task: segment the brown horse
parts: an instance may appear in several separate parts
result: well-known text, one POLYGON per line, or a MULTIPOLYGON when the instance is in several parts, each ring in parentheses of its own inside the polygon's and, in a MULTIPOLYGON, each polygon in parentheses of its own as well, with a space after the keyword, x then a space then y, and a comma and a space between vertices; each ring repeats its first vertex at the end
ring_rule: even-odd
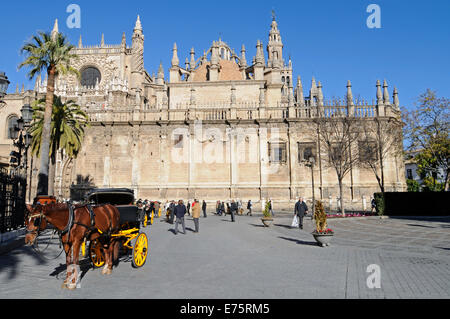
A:
POLYGON ((77 284, 78 272, 79 256, 81 246, 84 240, 90 241, 98 239, 103 246, 103 250, 105 255, 105 266, 101 274, 112 274, 113 261, 117 258, 118 252, 118 243, 110 236, 119 230, 120 222, 120 214, 116 207, 112 205, 93 206, 92 208, 86 205, 72 206, 72 214, 70 204, 55 204, 43 205, 37 204, 33 208, 27 207, 30 212, 27 221, 27 233, 25 239, 25 243, 32 246, 40 232, 46 229, 47 224, 52 224, 59 232, 66 256, 67 275, 62 288, 75 289, 77 284), (91 216, 90 209, 93 214, 91 216))

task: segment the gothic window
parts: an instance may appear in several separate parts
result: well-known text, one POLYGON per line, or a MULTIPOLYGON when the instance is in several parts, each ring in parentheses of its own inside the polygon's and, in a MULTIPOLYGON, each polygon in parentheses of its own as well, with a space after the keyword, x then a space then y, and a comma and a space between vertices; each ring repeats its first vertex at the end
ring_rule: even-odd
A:
POLYGON ((8 117, 7 122, 7 135, 8 139, 15 139, 18 137, 18 133, 15 129, 15 127, 17 127, 18 116, 14 115, 12 115, 8 117))
POLYGON ((286 83, 284 82, 286 81, 284 76, 282 76, 282 83, 286 83))
POLYGON ((299 163, 300 163, 304 161, 308 161, 312 157, 316 158, 317 154, 316 145, 316 143, 300 143, 299 141, 298 146, 298 159, 299 163))
POLYGON ((362 141, 360 142, 359 143, 359 150, 360 162, 364 163, 376 161, 378 157, 376 141, 362 141))
POLYGON ((271 163, 285 164, 287 161, 287 152, 286 143, 284 142, 278 142, 276 143, 269 143, 269 158, 271 163))
POLYGON ((99 70, 97 68, 93 67, 88 67, 84 69, 83 69, 81 73, 81 85, 85 87, 95 87, 96 84, 101 82, 101 74, 99 70))

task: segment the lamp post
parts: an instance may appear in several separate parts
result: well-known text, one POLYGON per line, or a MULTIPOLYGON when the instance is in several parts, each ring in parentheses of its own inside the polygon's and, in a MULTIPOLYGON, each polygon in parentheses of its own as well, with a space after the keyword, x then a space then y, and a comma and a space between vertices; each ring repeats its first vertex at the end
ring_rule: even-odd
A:
POLYGON ((7 92, 8 87, 10 83, 7 77, 4 72, 0 72, 0 103, 4 103, 3 100, 3 99, 7 92))
POLYGON ((29 104, 25 104, 21 110, 22 116, 17 122, 17 126, 14 128, 18 133, 17 141, 14 142, 14 146, 18 148, 18 152, 11 152, 11 159, 10 163, 13 164, 17 163, 17 169, 23 168, 25 181, 27 180, 28 160, 28 150, 30 146, 32 141, 32 137, 28 130, 31 124, 33 117, 33 110, 29 104))
POLYGON ((314 219, 315 207, 315 193, 314 176, 314 172, 315 158, 312 156, 311 156, 305 165, 311 168, 312 189, 312 215, 311 220, 314 219))

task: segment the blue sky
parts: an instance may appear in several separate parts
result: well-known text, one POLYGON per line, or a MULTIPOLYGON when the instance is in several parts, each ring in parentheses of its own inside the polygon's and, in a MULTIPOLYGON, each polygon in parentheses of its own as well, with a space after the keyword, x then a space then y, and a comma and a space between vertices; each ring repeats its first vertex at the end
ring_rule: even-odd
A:
POLYGON ((271 10, 275 10, 284 45, 284 59, 292 58, 295 78, 301 75, 306 96, 313 76, 322 82, 325 97, 345 96, 347 79, 352 81, 354 97, 359 95, 371 102, 375 97, 377 79, 388 80, 390 95, 395 85, 398 89, 401 104, 410 108, 418 96, 428 88, 436 90, 439 96, 450 97, 450 1, 446 0, 382 0, 262 1, 206 1, 202 0, 190 1, 86 1, 82 0, 60 1, 6 1, 2 2, 0 70, 5 71, 11 82, 10 92, 23 83, 27 89, 33 89, 34 83, 27 80, 25 70, 18 71, 17 66, 24 59, 20 54, 20 47, 38 30, 51 31, 55 18, 60 20, 60 32, 67 35, 73 44, 77 44, 81 33, 84 45, 98 45, 104 32, 106 44, 120 44, 122 33, 126 32, 128 45, 131 45, 131 35, 138 13, 141 17, 145 38, 145 66, 150 75, 157 70, 162 60, 167 78, 173 44, 177 42, 180 60, 184 61, 193 46, 199 55, 220 37, 239 53, 242 43, 247 47, 247 60, 251 61, 256 52, 256 43, 258 39, 267 44, 271 20, 271 10), (81 6, 81 29, 69 29, 65 23, 69 15, 65 10, 71 2, 81 6), (370 15, 365 9, 373 3, 381 7, 381 29, 369 29, 365 22, 370 15))

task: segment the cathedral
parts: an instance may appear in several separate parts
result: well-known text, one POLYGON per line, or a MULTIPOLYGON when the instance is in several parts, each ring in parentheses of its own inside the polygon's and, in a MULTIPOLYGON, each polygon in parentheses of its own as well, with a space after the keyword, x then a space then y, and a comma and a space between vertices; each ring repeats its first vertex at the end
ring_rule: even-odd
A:
MULTIPOLYGON (((301 196, 310 201, 312 197, 312 177, 314 182, 315 199, 322 199, 327 207, 335 210, 340 199, 336 174, 327 164, 328 158, 319 148, 317 135, 313 120, 317 116, 331 116, 341 109, 356 117, 393 119, 400 120, 401 116, 397 89, 390 96, 387 81, 376 83, 376 100, 372 103, 353 99, 350 80, 347 84, 347 98, 330 101, 325 99, 321 82, 313 78, 308 92, 304 89, 301 77, 294 73, 292 60, 284 60, 282 35, 275 17, 270 24, 266 46, 261 40, 256 41, 256 56, 248 57, 245 45, 236 51, 221 39, 213 41, 209 48, 191 49, 184 60, 175 43, 168 53, 171 63, 170 70, 164 70, 161 63, 156 75, 149 74, 144 67, 144 31, 138 16, 132 35, 131 47, 127 46, 125 32, 119 45, 106 44, 103 37, 99 46, 84 46, 81 36, 74 52, 78 57, 71 64, 81 73, 79 78, 73 75, 61 76, 56 81, 55 93, 65 101, 74 100, 89 116, 91 124, 87 130, 82 149, 77 158, 57 158, 54 196, 67 199, 78 189, 90 187, 134 189, 137 198, 165 201, 175 199, 191 200, 195 198, 212 203, 234 199, 262 203, 271 198, 276 209, 293 209, 293 203, 301 196), (308 160, 315 157, 315 164, 311 170, 308 160)), ((346 206, 356 209, 370 209, 370 199, 379 189, 376 178, 370 170, 355 165, 344 180, 344 199, 346 206)), ((0 109, 0 120, 6 129, 0 136, 0 154, 9 154, 11 142, 8 129, 17 118, 23 105, 46 95, 46 79, 38 77, 33 91, 19 90, 5 97, 6 106, 0 109)), ((387 191, 402 191, 406 189, 403 157, 393 156, 385 159, 384 170, 387 191)), ((37 161, 31 164, 31 191, 36 191, 37 161)), ((59 30, 56 21, 53 32, 59 30)))

